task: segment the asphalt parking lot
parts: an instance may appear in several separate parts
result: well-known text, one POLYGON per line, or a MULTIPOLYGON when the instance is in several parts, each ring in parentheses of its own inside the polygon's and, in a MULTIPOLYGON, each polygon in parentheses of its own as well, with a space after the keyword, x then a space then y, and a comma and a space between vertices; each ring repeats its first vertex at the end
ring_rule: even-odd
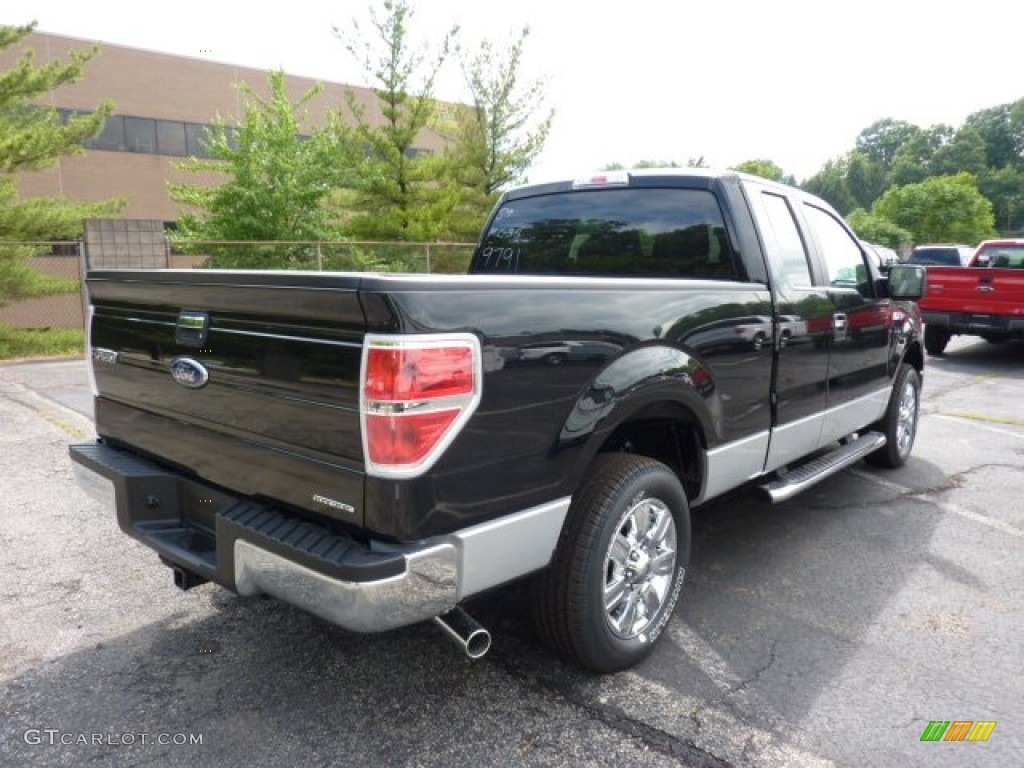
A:
POLYGON ((1024 738, 1024 343, 998 346, 956 338, 944 358, 927 360, 920 432, 912 461, 900 471, 874 470, 862 464, 775 508, 743 490, 694 512, 692 567, 675 617, 659 649, 638 669, 605 678, 584 674, 553 659, 538 645, 526 616, 526 592, 516 588, 477 601, 472 612, 495 636, 490 655, 470 663, 428 623, 379 636, 354 636, 270 599, 243 599, 209 584, 182 594, 153 554, 118 532, 112 513, 96 505, 73 484, 66 445, 91 438, 90 399, 82 361, 0 364, 0 766, 46 765, 673 766, 1007 766, 1020 764, 1024 738), (988 741, 926 742, 920 739, 931 721, 995 721, 988 741))

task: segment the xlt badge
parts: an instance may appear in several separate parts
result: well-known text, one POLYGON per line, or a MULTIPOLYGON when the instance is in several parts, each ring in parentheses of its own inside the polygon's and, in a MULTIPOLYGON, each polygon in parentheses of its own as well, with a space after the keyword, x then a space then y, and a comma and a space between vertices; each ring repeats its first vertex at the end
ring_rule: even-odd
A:
POLYGON ((313 494, 312 499, 314 502, 351 514, 355 513, 355 508, 353 506, 319 494, 313 494))
POLYGON ((203 387, 209 381, 209 374, 206 368, 199 362, 191 358, 177 358, 171 362, 170 371, 172 378, 179 384, 187 388, 196 389, 203 387))

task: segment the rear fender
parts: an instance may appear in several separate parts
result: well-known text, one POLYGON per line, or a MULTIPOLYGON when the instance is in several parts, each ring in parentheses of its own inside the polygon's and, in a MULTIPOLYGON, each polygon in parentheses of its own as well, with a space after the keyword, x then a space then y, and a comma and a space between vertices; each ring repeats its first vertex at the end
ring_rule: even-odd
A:
POLYGON ((721 401, 711 371, 692 356, 678 349, 664 345, 640 347, 617 359, 599 373, 581 393, 562 426, 559 436, 559 447, 565 449, 584 443, 579 470, 581 474, 609 435, 618 427, 636 417, 662 416, 671 411, 691 414, 702 436, 718 436, 721 417, 721 401))

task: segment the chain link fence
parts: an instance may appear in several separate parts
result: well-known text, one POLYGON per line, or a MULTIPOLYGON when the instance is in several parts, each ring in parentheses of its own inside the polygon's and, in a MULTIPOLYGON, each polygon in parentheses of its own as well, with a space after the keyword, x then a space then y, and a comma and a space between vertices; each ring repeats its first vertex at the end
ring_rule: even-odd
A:
POLYGON ((138 223, 117 221, 113 227, 103 226, 88 228, 86 240, 49 242, 0 242, 0 359, 77 353, 83 348, 86 307, 82 279, 89 269, 208 268, 265 270, 269 269, 453 274, 466 273, 475 245, 468 243, 420 243, 377 241, 219 241, 182 243, 152 236, 149 227, 140 227, 138 223))
POLYGON ((199 268, 250 269, 290 269, 297 270, 460 274, 467 270, 475 244, 442 242, 426 243, 383 241, 219 241, 176 243, 171 241, 171 260, 191 259, 189 266, 199 268))

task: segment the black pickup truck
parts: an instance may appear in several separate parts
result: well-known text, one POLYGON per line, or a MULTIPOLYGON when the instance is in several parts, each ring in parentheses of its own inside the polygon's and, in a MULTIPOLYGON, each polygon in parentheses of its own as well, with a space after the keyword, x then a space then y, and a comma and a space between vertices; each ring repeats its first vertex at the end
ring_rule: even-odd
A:
POLYGON ((459 606, 465 599, 529 575, 539 634, 561 656, 598 672, 626 668, 647 655, 671 616, 689 563, 689 509, 750 481, 779 502, 862 458, 893 468, 905 463, 914 442, 924 361, 916 305, 924 278, 921 268, 898 265, 885 277, 829 205, 796 189, 735 173, 688 171, 615 173, 505 192, 484 229, 467 276, 232 271, 97 271, 89 274, 90 348, 98 441, 70 448, 83 485, 112 500, 121 529, 156 551, 182 589, 210 580, 244 595, 270 594, 353 631, 375 632, 434 618, 475 657, 487 651, 491 637, 459 606))

